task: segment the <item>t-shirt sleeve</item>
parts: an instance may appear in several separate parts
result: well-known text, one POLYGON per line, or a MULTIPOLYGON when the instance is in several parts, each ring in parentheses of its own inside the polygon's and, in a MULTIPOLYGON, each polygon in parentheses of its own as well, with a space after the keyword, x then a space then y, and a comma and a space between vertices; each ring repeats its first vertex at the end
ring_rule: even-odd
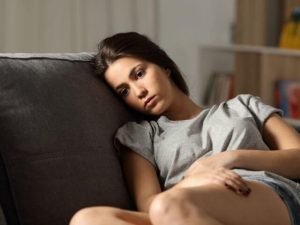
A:
POLYGON ((118 129, 115 135, 114 141, 114 145, 118 152, 120 153, 120 149, 121 145, 123 145, 140 155, 147 160, 153 165, 155 166, 154 156, 153 143, 153 131, 151 126, 149 122, 147 121, 143 121, 139 122, 129 122, 124 125, 118 129))
POLYGON ((271 114, 276 113, 278 113, 281 117, 283 114, 282 110, 266 104, 262 102, 261 98, 259 97, 247 94, 243 94, 245 95, 238 95, 237 97, 241 103, 242 102, 245 105, 247 109, 251 114, 255 121, 260 131, 261 130, 262 130, 265 122, 271 114))

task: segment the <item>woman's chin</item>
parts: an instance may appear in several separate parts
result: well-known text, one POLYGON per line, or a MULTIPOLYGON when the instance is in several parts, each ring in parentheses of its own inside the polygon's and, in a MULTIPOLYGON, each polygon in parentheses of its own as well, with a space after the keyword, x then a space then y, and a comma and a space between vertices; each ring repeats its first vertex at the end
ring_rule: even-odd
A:
POLYGON ((144 114, 154 116, 156 117, 162 115, 164 112, 165 111, 163 106, 165 105, 161 103, 163 102, 156 102, 158 103, 154 105, 154 106, 146 108, 142 107, 144 108, 136 108, 134 107, 136 110, 144 114))
POLYGON ((158 106, 151 108, 153 109, 144 110, 146 109, 138 110, 141 112, 148 115, 155 116, 159 116, 163 114, 163 110, 160 109, 160 107, 156 107, 158 106))

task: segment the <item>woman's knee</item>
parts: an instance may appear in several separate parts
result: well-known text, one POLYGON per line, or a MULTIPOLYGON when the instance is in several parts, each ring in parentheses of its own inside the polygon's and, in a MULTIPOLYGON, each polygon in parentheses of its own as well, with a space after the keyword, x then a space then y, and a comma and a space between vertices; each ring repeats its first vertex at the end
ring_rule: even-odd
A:
POLYGON ((118 209, 110 207, 87 207, 89 208, 84 208, 75 213, 73 217, 71 218, 70 225, 88 225, 97 224, 95 223, 99 224, 100 223, 96 221, 100 221, 100 220, 105 221, 105 218, 110 218, 117 217, 118 211, 118 209))
POLYGON ((183 189, 175 189, 165 192, 164 192, 157 196, 150 205, 149 214, 151 221, 155 224, 172 224, 181 224, 185 222, 189 217, 190 212, 194 211, 197 206, 197 211, 202 207, 194 205, 191 199, 187 190, 183 189))

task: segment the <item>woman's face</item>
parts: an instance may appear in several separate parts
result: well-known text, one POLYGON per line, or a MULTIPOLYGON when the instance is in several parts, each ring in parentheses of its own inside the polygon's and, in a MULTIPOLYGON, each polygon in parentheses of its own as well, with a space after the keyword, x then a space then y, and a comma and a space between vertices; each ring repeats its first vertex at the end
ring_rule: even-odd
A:
POLYGON ((154 115, 160 115, 167 111, 173 100, 174 83, 169 78, 170 74, 170 70, 162 68, 155 64, 139 59, 131 57, 124 57, 113 62, 108 68, 105 73, 105 78, 107 82, 123 99, 129 106, 141 112, 154 115))

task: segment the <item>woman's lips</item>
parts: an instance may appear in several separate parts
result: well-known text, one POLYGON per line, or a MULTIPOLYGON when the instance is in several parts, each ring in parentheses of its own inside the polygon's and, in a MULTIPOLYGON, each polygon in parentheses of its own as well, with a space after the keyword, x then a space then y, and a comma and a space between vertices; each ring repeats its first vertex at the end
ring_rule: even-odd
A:
POLYGON ((147 109, 153 108, 156 104, 156 98, 157 100, 156 96, 151 96, 153 97, 150 97, 145 101, 144 108, 147 109))

